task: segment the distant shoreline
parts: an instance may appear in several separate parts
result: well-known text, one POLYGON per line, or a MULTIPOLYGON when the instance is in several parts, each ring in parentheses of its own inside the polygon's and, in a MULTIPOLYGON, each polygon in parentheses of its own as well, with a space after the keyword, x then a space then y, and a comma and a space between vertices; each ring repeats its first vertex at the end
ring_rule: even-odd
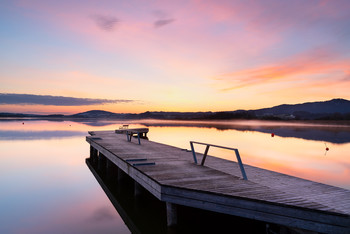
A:
POLYGON ((89 121, 123 121, 127 122, 129 121, 133 122, 144 121, 149 121, 154 122, 152 121, 167 122, 177 122, 177 121, 185 123, 198 122, 202 123, 209 122, 225 123, 226 122, 235 122, 239 123, 239 122, 243 121, 247 123, 251 122, 252 123, 258 124, 257 121, 265 124, 271 123, 273 125, 291 125, 295 124, 316 125, 320 125, 327 126, 325 125, 346 126, 350 126, 350 120, 297 120, 273 119, 275 120, 267 119, 163 119, 141 118, 108 118, 100 117, 102 118, 90 117, 73 118, 69 117, 0 117, 0 121, 39 121, 41 120, 63 122, 62 121, 82 122, 89 121), (275 124, 279 122, 281 124, 275 124))
POLYGON ((30 118, 37 118, 51 120, 72 120, 72 121, 92 119, 117 120, 133 120, 146 119, 169 120, 196 121, 211 121, 246 120, 279 121, 317 121, 317 123, 340 123, 349 125, 350 119, 350 101, 343 99, 332 99, 332 100, 321 102, 313 102, 290 105, 284 104, 268 108, 253 110, 220 111, 214 112, 210 111, 204 112, 175 112, 153 111, 148 111, 141 113, 116 113, 100 110, 92 110, 80 113, 70 115, 56 114, 43 115, 35 114, 11 113, 0 113, 0 118, 19 118, 23 119, 30 118))

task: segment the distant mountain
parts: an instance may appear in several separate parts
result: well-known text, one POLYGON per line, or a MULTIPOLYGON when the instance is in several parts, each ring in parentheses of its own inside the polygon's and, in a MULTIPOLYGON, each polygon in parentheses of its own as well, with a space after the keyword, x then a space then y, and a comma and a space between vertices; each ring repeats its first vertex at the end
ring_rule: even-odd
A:
POLYGON ((259 114, 263 113, 282 114, 292 114, 293 112, 302 111, 308 112, 316 114, 325 113, 336 113, 336 112, 344 114, 345 113, 349 113, 350 111, 350 101, 343 99, 332 99, 332 100, 321 102, 309 102, 300 104, 290 105, 285 104, 269 108, 267 108, 255 110, 255 113, 259 114))
POLYGON ((283 105, 275 106, 270 108, 266 108, 255 110, 253 111, 257 117, 268 116, 293 116, 300 119, 323 119, 329 117, 338 117, 346 115, 350 113, 350 101, 343 99, 332 99, 332 100, 321 102, 309 102, 300 104, 290 105, 285 104, 283 105))
POLYGON ((67 117, 72 118, 100 118, 109 119, 109 118, 113 119, 117 118, 118 119, 129 118, 133 118, 138 115, 136 114, 120 114, 106 111, 98 110, 93 110, 89 111, 72 115, 67 116, 67 117))
POLYGON ((111 118, 117 117, 120 115, 118 114, 106 111, 98 110, 92 110, 90 111, 89 111, 72 115, 68 116, 70 117, 77 118, 108 118, 113 117, 111 118))
POLYGON ((81 113, 70 115, 37 115, 14 113, 0 113, 0 117, 25 118, 54 118, 79 119, 155 119, 178 120, 213 120, 236 119, 256 119, 279 120, 330 120, 350 120, 350 101, 343 99, 332 99, 332 100, 321 102, 310 102, 299 104, 285 104, 272 107, 254 110, 239 110, 233 111, 211 112, 146 112, 138 114, 124 114, 116 113, 100 110, 93 110, 81 113))

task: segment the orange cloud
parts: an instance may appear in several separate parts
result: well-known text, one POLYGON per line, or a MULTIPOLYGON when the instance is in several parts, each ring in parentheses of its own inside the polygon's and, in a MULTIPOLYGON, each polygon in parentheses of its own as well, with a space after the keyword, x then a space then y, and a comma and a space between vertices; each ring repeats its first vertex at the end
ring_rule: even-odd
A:
POLYGON ((275 64, 261 66, 256 68, 240 70, 214 77, 214 80, 223 82, 225 86, 229 85, 229 87, 221 88, 222 91, 228 91, 245 87, 268 83, 292 81, 304 80, 307 82, 315 82, 319 79, 326 76, 330 77, 335 82, 340 82, 346 75, 348 67, 350 63, 349 59, 344 59, 338 58, 337 54, 328 48, 317 48, 294 56, 275 64))

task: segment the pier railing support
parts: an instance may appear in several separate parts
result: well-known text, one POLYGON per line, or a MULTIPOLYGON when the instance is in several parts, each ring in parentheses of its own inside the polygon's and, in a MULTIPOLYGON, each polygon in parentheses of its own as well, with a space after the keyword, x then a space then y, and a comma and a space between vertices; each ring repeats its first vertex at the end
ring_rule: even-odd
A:
POLYGON ((245 170, 238 150, 239 149, 227 147, 210 144, 200 142, 190 141, 191 149, 192 151, 195 164, 197 164, 197 159, 193 144, 207 145, 201 162, 201 166, 203 166, 207 156, 209 149, 210 146, 223 149, 232 150, 235 152, 236 158, 238 163, 244 180, 247 180, 247 178, 245 170))

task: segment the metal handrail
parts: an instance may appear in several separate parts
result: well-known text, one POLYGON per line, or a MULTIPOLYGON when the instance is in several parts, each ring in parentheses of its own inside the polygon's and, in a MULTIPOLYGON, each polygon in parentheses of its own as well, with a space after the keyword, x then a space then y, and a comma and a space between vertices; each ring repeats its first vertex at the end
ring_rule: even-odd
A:
POLYGON ((203 142, 190 141, 191 149, 192 151, 195 164, 199 164, 197 162, 196 152, 195 152, 193 144, 207 145, 201 162, 201 166, 203 166, 207 156, 208 151, 210 146, 234 151, 240 168, 242 175, 244 180, 247 180, 247 177, 245 171, 238 149, 234 148, 226 147, 212 144, 202 143, 203 142))

